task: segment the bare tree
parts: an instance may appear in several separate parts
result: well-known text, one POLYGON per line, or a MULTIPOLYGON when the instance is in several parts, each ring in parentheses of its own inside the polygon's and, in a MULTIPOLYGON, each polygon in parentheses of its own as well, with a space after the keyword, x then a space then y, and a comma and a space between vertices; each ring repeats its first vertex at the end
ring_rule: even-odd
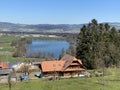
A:
POLYGON ((9 90, 11 90, 12 83, 11 80, 11 72, 8 77, 8 82, 9 90))
MULTIPOLYGON (((8 78, 8 82, 9 90, 11 90, 12 86, 12 80, 11 79, 13 75, 16 75, 16 73, 14 69, 11 69, 13 70, 9 73, 8 78)), ((17 82, 17 78, 16 76, 16 80, 17 82)))

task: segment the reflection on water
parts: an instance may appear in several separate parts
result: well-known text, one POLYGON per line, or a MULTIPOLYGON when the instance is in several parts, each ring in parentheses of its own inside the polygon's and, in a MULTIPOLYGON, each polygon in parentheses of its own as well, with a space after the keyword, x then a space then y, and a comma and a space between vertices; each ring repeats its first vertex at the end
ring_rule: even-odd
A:
POLYGON ((33 39, 32 44, 28 44, 27 47, 27 55, 34 54, 32 53, 39 52, 39 54, 45 54, 46 52, 49 53, 53 54, 55 58, 58 58, 61 53, 61 52, 64 47, 65 52, 69 47, 69 43, 65 41, 61 40, 60 41, 54 40, 34 40, 33 39))

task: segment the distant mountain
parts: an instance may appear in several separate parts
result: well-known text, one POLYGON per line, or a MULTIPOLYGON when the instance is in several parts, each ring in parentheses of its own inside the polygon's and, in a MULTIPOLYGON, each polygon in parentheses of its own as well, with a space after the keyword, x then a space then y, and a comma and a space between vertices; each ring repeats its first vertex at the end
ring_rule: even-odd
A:
POLYGON ((0 31, 13 31, 24 32, 22 31, 28 32, 32 31, 33 33, 33 31, 40 32, 59 32, 60 33, 67 32, 71 33, 69 32, 74 33, 72 32, 77 33, 81 30, 79 29, 84 25, 82 24, 41 24, 33 25, 21 24, 17 24, 5 22, 0 22, 0 31))
POLYGON ((110 23, 108 24, 112 27, 115 27, 116 29, 120 29, 120 23, 110 23))
MULTIPOLYGON (((0 31, 10 31, 25 32, 52 32, 57 33, 55 32, 60 33, 65 33, 63 32, 72 33, 77 33, 81 30, 79 29, 84 25, 82 24, 38 24, 34 25, 22 24, 17 24, 5 22, 0 22, 0 31)), ((120 29, 120 23, 109 23, 110 25, 116 27, 118 29, 120 29)))

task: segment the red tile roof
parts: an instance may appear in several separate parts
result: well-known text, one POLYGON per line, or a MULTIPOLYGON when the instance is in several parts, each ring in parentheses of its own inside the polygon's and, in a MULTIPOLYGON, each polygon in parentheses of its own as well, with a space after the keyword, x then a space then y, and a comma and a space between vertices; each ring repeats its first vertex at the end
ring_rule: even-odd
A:
MULTIPOLYGON (((68 68, 66 68, 73 64, 72 62, 74 61, 78 61, 78 64, 82 66, 82 67, 78 69, 80 70, 85 70, 85 68, 82 64, 81 60, 78 59, 74 57, 67 54, 63 56, 61 60, 57 61, 58 60, 50 61, 45 61, 41 62, 42 72, 47 72, 60 71, 67 71, 65 70, 69 71, 74 71, 75 69, 74 70, 70 69, 68 70, 68 68)), ((76 70, 78 70, 77 68, 76 70)))
POLYGON ((74 58, 74 57, 68 54, 66 54, 60 59, 63 60, 68 61, 69 60, 73 60, 74 58))
POLYGON ((9 66, 7 62, 0 62, 0 67, 4 69, 10 68, 9 67, 9 66))
POLYGON ((61 71, 65 62, 66 61, 60 61, 62 60, 58 61, 45 61, 41 62, 42 71, 45 72, 57 71, 61 71))

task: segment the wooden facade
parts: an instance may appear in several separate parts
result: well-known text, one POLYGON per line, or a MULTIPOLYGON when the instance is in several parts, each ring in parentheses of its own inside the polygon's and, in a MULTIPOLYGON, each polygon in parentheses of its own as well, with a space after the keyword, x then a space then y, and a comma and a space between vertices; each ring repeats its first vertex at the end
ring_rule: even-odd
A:
POLYGON ((79 73, 86 70, 85 69, 85 68, 82 63, 81 60, 75 58, 75 57, 68 55, 64 55, 62 59, 58 61, 59 60, 49 61, 43 61, 41 64, 41 68, 42 72, 45 77, 50 76, 73 76, 81 74, 79 73))

